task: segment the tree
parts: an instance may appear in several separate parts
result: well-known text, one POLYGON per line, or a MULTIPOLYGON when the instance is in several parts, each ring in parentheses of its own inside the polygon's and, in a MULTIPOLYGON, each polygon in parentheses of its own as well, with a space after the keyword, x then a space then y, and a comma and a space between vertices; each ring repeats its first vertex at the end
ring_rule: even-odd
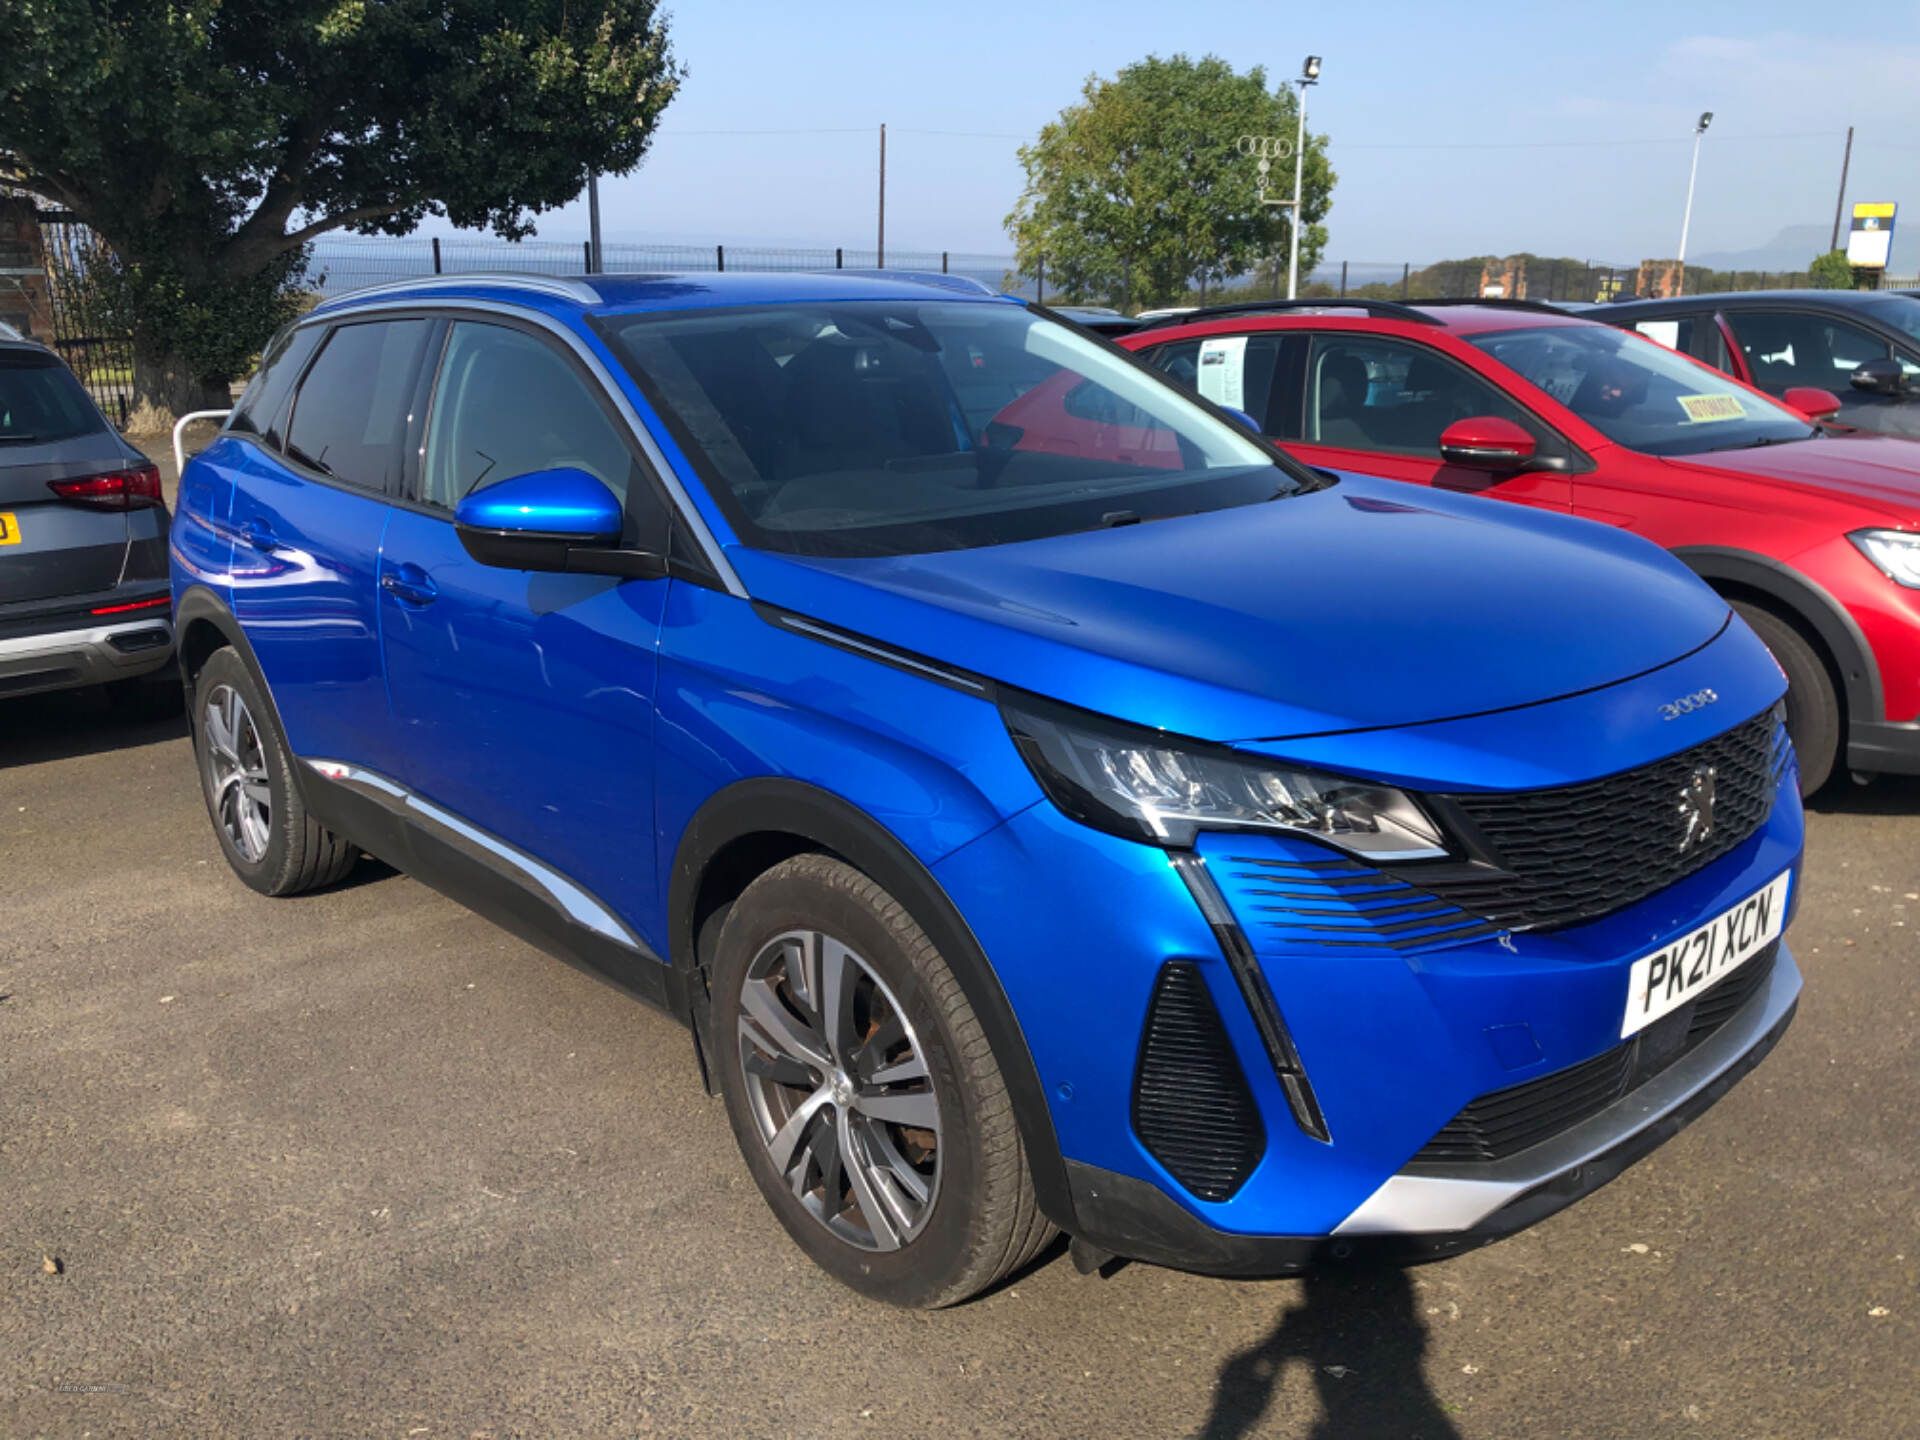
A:
POLYGON ((532 231, 532 215, 576 197, 590 168, 617 175, 638 166, 681 77, 656 0, 8 0, 0 6, 0 182, 33 191, 85 221, 112 251, 107 292, 134 334, 136 402, 164 413, 225 404, 226 389, 296 302, 312 238, 334 229, 404 235, 429 214, 517 239, 532 231))
POLYGON ((1844 250, 1834 250, 1814 259, 1810 266, 1810 284, 1812 288, 1825 289, 1853 289, 1855 284, 1852 270, 1844 250))
MULTIPOLYGON (((1218 57, 1150 57, 1124 69, 1113 79, 1088 78, 1081 103, 1068 108, 1019 153, 1027 181, 1018 205, 1006 220, 1023 272, 1035 274, 1043 263, 1049 287, 1085 299, 1101 298, 1123 306, 1164 304, 1183 296, 1197 277, 1215 285, 1285 253, 1289 240, 1289 210, 1260 203, 1256 160, 1237 153, 1236 142, 1243 135, 1274 136, 1293 144, 1298 112, 1291 88, 1268 91, 1265 70, 1256 66, 1243 75, 1218 57)), ((1326 136, 1309 136, 1303 186, 1300 274, 1311 272, 1325 245, 1324 219, 1335 179, 1326 157, 1326 136)), ((1291 199, 1294 162, 1289 158, 1272 162, 1272 189, 1291 199)))

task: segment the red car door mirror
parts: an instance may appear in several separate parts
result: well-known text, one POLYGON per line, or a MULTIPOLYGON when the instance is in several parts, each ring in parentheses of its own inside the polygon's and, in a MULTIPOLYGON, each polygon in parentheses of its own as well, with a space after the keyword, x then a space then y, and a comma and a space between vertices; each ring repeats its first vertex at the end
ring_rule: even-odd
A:
POLYGON ((1784 404, 1801 414, 1810 421, 1816 423, 1836 415, 1841 409, 1841 400, 1830 391, 1812 387, 1793 387, 1786 390, 1781 398, 1784 404))
POLYGON ((1449 464, 1491 472, 1508 472, 1520 469, 1533 459, 1537 446, 1534 436, 1515 422, 1493 416, 1477 416, 1455 421, 1443 430, 1439 442, 1440 456, 1449 464))

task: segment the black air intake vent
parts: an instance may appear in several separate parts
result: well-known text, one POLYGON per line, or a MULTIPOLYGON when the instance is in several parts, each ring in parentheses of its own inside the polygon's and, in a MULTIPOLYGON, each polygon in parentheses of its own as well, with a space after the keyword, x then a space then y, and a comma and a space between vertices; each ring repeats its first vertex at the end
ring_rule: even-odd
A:
POLYGON ((1232 1196, 1248 1178, 1264 1151, 1265 1135, 1259 1112, 1198 966, 1178 960, 1163 967, 1151 998, 1135 1079, 1132 1108, 1134 1129, 1147 1149, 1183 1186, 1202 1199, 1219 1202, 1232 1196))

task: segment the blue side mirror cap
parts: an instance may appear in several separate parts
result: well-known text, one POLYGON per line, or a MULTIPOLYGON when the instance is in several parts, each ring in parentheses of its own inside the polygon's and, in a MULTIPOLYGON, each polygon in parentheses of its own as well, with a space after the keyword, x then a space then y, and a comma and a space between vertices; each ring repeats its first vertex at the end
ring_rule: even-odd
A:
POLYGON ((581 544, 616 544, 623 530, 621 501, 596 477, 578 468, 562 467, 523 474, 469 493, 457 506, 455 518, 458 527, 511 535, 563 538, 581 544))

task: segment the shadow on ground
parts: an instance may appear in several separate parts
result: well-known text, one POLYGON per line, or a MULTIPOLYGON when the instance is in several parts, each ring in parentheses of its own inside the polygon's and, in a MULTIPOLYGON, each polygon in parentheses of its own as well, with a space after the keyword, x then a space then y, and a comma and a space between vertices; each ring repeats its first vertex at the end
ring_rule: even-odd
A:
POLYGON ((145 709, 122 708, 109 700, 103 687, 90 687, 0 700, 0 768, 60 760, 178 739, 188 735, 183 701, 177 708, 145 709))
POLYGON ((1221 1368, 1213 1409, 1200 1433, 1201 1440, 1235 1440, 1265 1432, 1260 1424, 1293 1365, 1304 1371, 1316 1393, 1322 1411, 1307 1440, 1348 1440, 1391 1436, 1398 1440, 1461 1440, 1440 1401, 1427 1385, 1423 1365, 1428 1333, 1418 1313, 1411 1279, 1403 1269, 1368 1268, 1313 1271, 1300 1284, 1300 1303, 1285 1312, 1267 1339, 1231 1357, 1221 1368))
POLYGON ((1880 775, 1861 785, 1844 776, 1838 777, 1807 801, 1807 809, 1818 814, 1879 815, 1920 815, 1920 776, 1880 775))

